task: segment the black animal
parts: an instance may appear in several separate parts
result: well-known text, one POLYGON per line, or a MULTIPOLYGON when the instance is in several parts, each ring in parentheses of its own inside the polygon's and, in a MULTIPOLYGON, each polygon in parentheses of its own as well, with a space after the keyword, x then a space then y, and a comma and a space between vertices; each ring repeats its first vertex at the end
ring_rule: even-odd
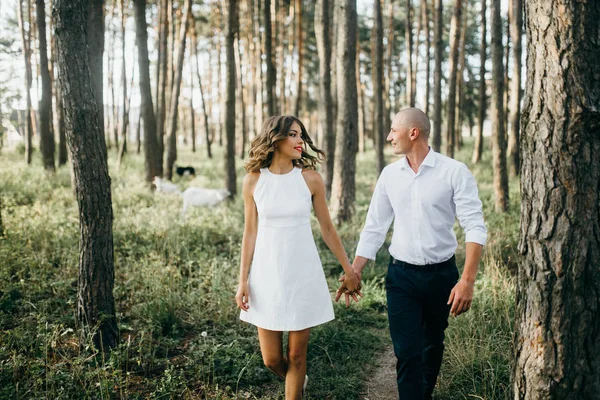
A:
POLYGON ((190 175, 195 176, 195 171, 194 167, 189 166, 185 167, 178 167, 180 166, 176 167, 176 174, 182 177, 190 175))

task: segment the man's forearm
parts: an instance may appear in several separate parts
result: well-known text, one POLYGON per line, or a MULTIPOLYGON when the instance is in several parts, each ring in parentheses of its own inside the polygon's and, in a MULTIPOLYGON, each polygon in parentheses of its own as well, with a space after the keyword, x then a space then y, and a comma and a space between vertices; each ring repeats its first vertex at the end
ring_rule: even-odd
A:
POLYGON ((352 265, 354 270, 359 274, 361 274, 364 268, 369 260, 368 258, 361 256, 356 256, 352 265))
POLYGON ((461 279, 474 284, 477 273, 480 261, 481 261, 482 253, 483 246, 477 243, 473 242, 466 242, 466 251, 465 264, 461 279))

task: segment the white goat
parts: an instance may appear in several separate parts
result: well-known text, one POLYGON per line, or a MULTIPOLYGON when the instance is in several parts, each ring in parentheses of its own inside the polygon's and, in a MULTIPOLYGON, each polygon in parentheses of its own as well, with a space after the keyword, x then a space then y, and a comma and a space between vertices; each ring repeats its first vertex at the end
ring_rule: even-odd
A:
POLYGON ((154 177, 153 183, 156 187, 158 192, 169 193, 173 193, 180 194, 181 190, 176 185, 171 182, 164 180, 159 177, 154 177))
POLYGON ((183 205, 181 214, 184 218, 187 208, 190 206, 200 207, 202 206, 213 207, 215 206, 227 198, 231 193, 225 189, 209 189, 205 188, 189 187, 182 193, 183 201, 183 205))

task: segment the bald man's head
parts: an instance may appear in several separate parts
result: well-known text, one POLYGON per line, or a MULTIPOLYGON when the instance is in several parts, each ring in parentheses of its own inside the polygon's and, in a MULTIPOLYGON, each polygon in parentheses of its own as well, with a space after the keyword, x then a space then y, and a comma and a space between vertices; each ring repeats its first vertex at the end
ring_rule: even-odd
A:
POLYGON ((393 123, 402 128, 407 129, 417 128, 425 141, 428 139, 430 131, 430 122, 427 116, 424 112, 417 108, 407 108, 400 111, 395 115, 393 123))

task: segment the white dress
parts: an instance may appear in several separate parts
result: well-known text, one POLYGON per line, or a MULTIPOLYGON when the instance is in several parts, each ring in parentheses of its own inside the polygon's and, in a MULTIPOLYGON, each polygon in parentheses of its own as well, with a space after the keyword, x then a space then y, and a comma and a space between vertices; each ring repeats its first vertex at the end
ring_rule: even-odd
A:
POLYGON ((241 311, 240 319, 261 328, 276 331, 298 331, 334 320, 334 315, 331 297, 312 233, 310 219, 312 204, 312 196, 302 174, 302 168, 293 168, 291 172, 279 175, 271 173, 267 168, 263 168, 255 188, 254 197, 258 212, 258 230, 252 262, 248 280, 249 286, 249 311, 241 311))

